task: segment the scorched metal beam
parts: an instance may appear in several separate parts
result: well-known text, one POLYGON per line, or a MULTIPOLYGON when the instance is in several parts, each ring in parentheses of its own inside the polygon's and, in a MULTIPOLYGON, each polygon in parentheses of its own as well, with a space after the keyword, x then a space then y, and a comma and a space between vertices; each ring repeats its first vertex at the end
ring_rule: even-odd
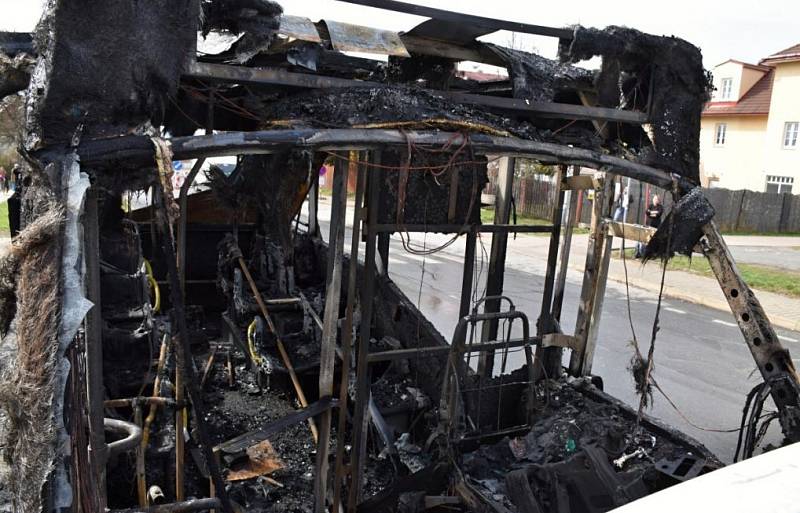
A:
MULTIPOLYGON (((169 141, 175 161, 205 157, 270 153, 282 148, 292 147, 313 149, 317 151, 355 149, 359 150, 390 145, 405 147, 410 143, 416 146, 457 147, 466 142, 476 154, 510 155, 528 157, 549 164, 570 164, 606 170, 663 188, 673 188, 673 180, 678 180, 680 187, 687 190, 694 186, 682 178, 654 168, 600 152, 558 144, 482 134, 465 134, 438 131, 404 132, 397 130, 363 129, 291 129, 247 132, 229 132, 203 136, 172 137, 169 141)), ((88 168, 116 161, 127 166, 152 165, 154 161, 154 149, 150 139, 143 136, 124 136, 111 139, 85 141, 77 148, 82 164, 88 168)))
MULTIPOLYGON (((319 89, 332 88, 352 88, 356 87, 385 88, 386 84, 376 82, 355 80, 303 73, 290 72, 280 68, 261 67, 257 68, 200 62, 193 62, 184 76, 197 79, 249 84, 274 85, 319 89)), ((527 100, 496 97, 464 93, 430 90, 431 93, 465 104, 476 105, 547 118, 605 121, 635 124, 647 123, 647 117, 644 113, 617 109, 548 102, 532 102, 527 100)))

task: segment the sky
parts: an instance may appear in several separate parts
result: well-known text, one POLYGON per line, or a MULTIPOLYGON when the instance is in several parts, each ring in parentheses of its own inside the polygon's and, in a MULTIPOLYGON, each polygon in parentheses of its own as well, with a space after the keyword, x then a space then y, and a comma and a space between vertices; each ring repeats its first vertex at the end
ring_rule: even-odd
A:
MULTIPOLYGON (((599 27, 615 24, 627 26, 658 35, 674 35, 683 38, 702 48, 706 69, 731 58, 756 63, 759 59, 800 42, 800 3, 796 0, 729 0, 725 2, 713 0, 670 0, 661 2, 596 0, 574 0, 567 2, 552 2, 516 0, 405 0, 413 3, 484 16, 540 25, 559 27, 576 24, 599 27)), ((314 20, 329 19, 397 31, 410 29, 425 18, 379 10, 332 0, 279 0, 287 14, 305 16, 314 20)), ((0 0, 0 30, 31 31, 41 14, 43 0, 0 0)), ((554 58, 556 50, 556 41, 550 37, 520 36, 518 45, 527 50, 535 50, 545 57, 554 58)), ((500 32, 482 39, 507 45, 512 37, 508 32, 500 32)))

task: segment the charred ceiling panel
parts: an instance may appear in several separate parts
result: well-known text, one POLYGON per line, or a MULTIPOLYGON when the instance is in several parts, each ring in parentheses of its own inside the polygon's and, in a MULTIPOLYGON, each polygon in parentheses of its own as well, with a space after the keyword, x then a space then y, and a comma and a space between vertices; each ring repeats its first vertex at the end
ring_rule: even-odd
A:
POLYGON ((29 97, 29 131, 26 142, 29 150, 44 144, 66 143, 83 126, 83 136, 91 138, 117 135, 128 132, 151 119, 157 119, 162 115, 168 96, 174 94, 185 63, 193 48, 199 15, 197 2, 192 0, 154 0, 144 3, 133 0, 111 0, 99 3, 86 0, 52 0, 36 37, 40 58, 29 97))
POLYGON ((604 60, 617 61, 618 65, 604 66, 604 72, 615 73, 615 77, 600 77, 599 82, 618 83, 627 104, 644 102, 651 115, 654 154, 644 158, 646 163, 669 170, 699 184, 699 140, 701 111, 709 96, 710 86, 709 76, 702 66, 702 54, 698 48, 679 38, 649 35, 630 28, 612 26, 603 30, 577 27, 573 39, 562 43, 559 53, 563 62, 577 62, 601 55, 604 60))

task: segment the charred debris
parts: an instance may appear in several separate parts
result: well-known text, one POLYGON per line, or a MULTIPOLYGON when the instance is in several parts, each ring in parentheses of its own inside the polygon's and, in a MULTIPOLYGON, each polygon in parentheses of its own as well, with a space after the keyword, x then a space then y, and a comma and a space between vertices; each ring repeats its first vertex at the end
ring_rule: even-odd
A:
MULTIPOLYGON (((610 221, 614 177, 630 177, 671 190, 676 207, 648 247, 649 257, 665 260, 674 252, 703 251, 710 260, 765 382, 747 398, 750 420, 742 429, 745 457, 753 454, 762 403, 771 395, 788 441, 799 435, 797 373, 753 294, 741 279, 713 222, 713 213, 698 187, 699 117, 710 85, 697 48, 677 38, 649 36, 627 28, 552 28, 476 17, 387 0, 350 0, 357 3, 431 18, 406 33, 291 16, 268 0, 117 0, 102 2, 51 0, 35 34, 1 34, 0 92, 26 96, 25 178, 21 201, 21 232, 1 264, 4 342, 16 349, 2 368, 0 398, 4 492, 16 511, 404 511, 440 510, 518 512, 605 511, 721 466, 701 444, 602 393, 602 379, 591 374, 612 235, 649 241, 652 232, 610 221), (390 233, 444 232, 467 240, 458 329, 441 335, 388 277, 390 233), (540 312, 522 312, 502 292, 507 235, 526 231, 547 232, 551 241, 540 312), (508 199, 518 156, 554 166, 559 190, 550 226, 510 225, 508 199), (595 189, 594 213, 576 333, 563 333, 560 324, 577 189, 595 189), (502 29, 559 38, 560 62, 479 41, 477 37, 502 29), (496 225, 481 225, 479 210, 489 162, 501 157, 496 225), (476 238, 479 233, 493 234, 486 297, 473 297, 476 238), (504 66, 510 78, 480 83, 456 75, 460 60, 504 66), (335 167, 330 221, 320 225, 318 171, 324 163, 335 167), (206 158, 225 155, 239 156, 232 173, 211 166, 204 191, 188 193, 206 158), (183 185, 172 187, 173 162, 196 160, 183 185), (598 55, 603 63, 593 72, 571 65, 598 55), (350 56, 352 51, 388 55, 386 62, 350 56), (198 49, 198 41, 227 41, 215 51, 198 49), (348 204, 346 176, 354 176, 354 199, 348 204)), ((653 353, 641 349, 636 374, 643 397, 650 389, 653 353)))

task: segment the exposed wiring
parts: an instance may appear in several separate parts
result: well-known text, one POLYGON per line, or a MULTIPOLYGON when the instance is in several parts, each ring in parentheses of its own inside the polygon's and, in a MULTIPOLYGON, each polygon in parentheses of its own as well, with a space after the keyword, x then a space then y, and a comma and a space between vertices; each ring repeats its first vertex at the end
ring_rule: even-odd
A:
POLYGON ((261 367, 264 361, 263 357, 257 352, 255 345, 255 335, 257 327, 257 317, 255 317, 248 327, 247 332, 248 349, 249 349, 251 359, 256 367, 261 367))
POLYGON ((153 302, 152 307, 153 313, 159 313, 161 306, 161 297, 159 283, 155 280, 151 264, 147 259, 143 259, 146 274, 148 283, 153 295, 153 302))

